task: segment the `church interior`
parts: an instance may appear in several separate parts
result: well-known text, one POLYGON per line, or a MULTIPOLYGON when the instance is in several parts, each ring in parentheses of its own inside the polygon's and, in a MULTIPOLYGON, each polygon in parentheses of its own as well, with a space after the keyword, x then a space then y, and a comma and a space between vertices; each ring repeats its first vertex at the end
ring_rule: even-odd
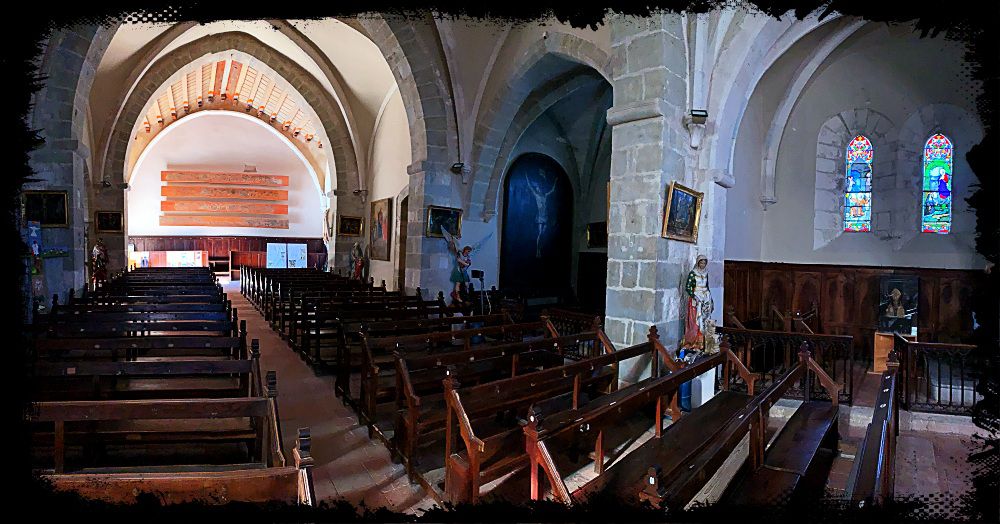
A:
POLYGON ((860 508, 928 495, 955 502, 973 489, 965 458, 973 451, 975 406, 982 400, 972 298, 991 266, 976 249, 976 213, 967 201, 978 181, 965 156, 987 133, 975 104, 983 85, 971 75, 962 43, 903 24, 885 24, 835 12, 778 18, 746 9, 718 8, 702 13, 663 12, 645 17, 608 13, 602 25, 580 28, 550 17, 527 24, 482 19, 370 14, 344 18, 84 23, 52 31, 37 62, 42 81, 27 120, 45 141, 28 156, 35 176, 23 186, 18 219, 25 245, 24 314, 29 346, 31 465, 54 489, 109 502, 131 502, 151 492, 163 503, 281 502, 314 506, 338 500, 412 514, 442 504, 546 500, 576 505, 599 493, 674 511, 703 504, 811 503, 832 498, 860 508))

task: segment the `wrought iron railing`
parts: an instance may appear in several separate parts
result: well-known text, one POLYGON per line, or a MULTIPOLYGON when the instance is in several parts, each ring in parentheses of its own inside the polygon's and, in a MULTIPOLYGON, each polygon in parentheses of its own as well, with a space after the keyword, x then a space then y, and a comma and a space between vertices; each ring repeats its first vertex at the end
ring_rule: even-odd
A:
MULTIPOLYGON (((854 370, 855 361, 853 343, 853 337, 840 335, 823 335, 777 331, 750 330, 725 327, 719 327, 717 331, 729 339, 732 350, 751 371, 760 374, 758 388, 765 389, 796 363, 797 353, 804 343, 812 354, 813 358, 834 381, 843 385, 838 394, 839 402, 849 404, 853 402, 854 370)), ((828 399, 827 391, 818 384, 812 384, 809 398, 828 399)), ((791 388, 787 396, 794 398, 805 398, 801 389, 791 388)), ((735 383, 730 386, 738 390, 741 386, 735 383)))
POLYGON ((978 373, 980 369, 975 351, 977 346, 964 344, 912 342, 897 334, 894 339, 894 349, 900 361, 900 366, 903 406, 906 410, 953 414, 971 414, 975 404, 983 397, 976 391, 979 381, 978 373))

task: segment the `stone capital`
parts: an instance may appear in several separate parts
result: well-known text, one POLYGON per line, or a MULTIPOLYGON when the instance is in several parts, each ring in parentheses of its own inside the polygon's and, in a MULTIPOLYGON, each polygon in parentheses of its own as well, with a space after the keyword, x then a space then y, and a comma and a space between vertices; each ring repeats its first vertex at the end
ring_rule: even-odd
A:
POLYGON ((614 106, 607 111, 607 121, 609 125, 614 126, 651 118, 662 117, 669 115, 673 112, 669 104, 663 98, 654 98, 632 103, 614 106))

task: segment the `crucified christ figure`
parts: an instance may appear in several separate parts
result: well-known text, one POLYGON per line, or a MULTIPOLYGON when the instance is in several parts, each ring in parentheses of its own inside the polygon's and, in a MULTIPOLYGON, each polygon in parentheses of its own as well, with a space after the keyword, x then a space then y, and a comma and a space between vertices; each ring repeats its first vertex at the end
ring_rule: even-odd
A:
MULTIPOLYGON (((541 237, 548 226, 548 218, 545 212, 545 205, 550 194, 554 192, 557 180, 553 180, 550 188, 544 193, 533 184, 530 177, 526 183, 534 196, 537 208, 536 221, 538 232, 536 239, 536 258, 541 258, 541 237)), ((539 176, 544 180, 546 177, 544 170, 539 169, 539 176)))

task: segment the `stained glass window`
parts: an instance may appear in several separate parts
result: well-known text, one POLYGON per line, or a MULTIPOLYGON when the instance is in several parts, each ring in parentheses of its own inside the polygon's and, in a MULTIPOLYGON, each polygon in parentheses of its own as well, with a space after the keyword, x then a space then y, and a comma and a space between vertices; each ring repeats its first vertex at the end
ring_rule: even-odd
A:
POLYGON ((871 232, 871 197, 873 149, 871 142, 864 135, 857 135, 848 145, 846 151, 846 187, 844 217, 844 232, 871 232))
POLYGON ((953 155, 953 146, 951 142, 945 135, 938 133, 930 137, 925 144, 923 156, 922 208, 921 231, 927 233, 949 234, 951 226, 951 198, 953 155))

